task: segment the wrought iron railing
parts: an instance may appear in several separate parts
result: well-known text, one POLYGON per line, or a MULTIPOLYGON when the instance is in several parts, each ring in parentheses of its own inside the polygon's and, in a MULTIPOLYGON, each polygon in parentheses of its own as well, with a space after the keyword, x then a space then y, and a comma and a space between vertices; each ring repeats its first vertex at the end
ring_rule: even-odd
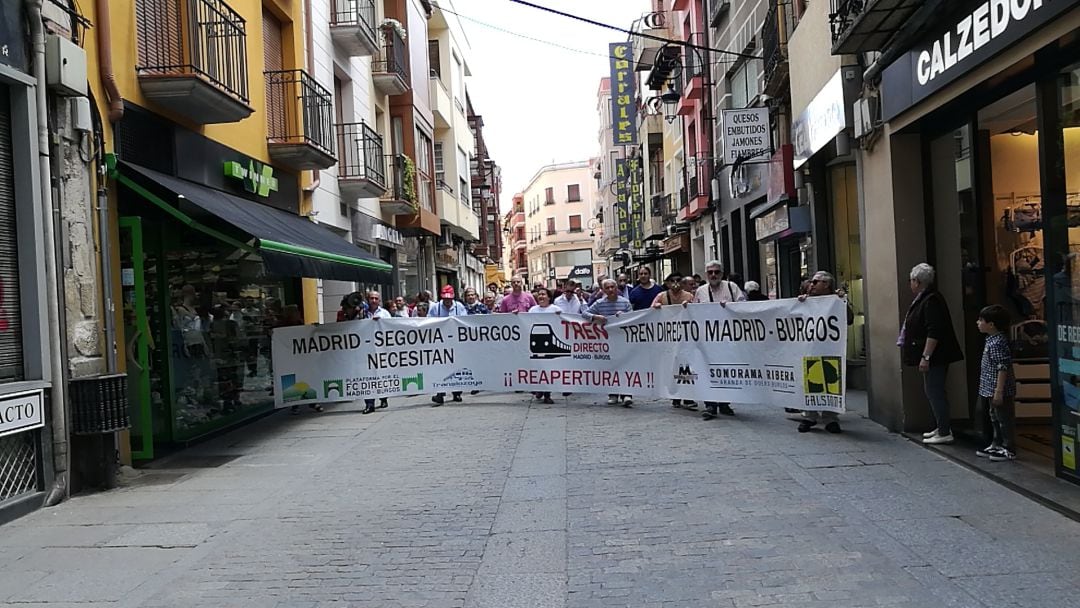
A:
POLYGON ((222 0, 136 0, 138 59, 137 73, 141 76, 167 76, 190 75, 199 77, 220 90, 233 96, 246 104, 249 100, 245 20, 222 0))
POLYGON ((831 30, 832 42, 835 43, 848 29, 873 0, 830 0, 830 6, 831 10, 828 16, 831 30))
MULTIPOLYGON (((695 77, 704 76, 708 63, 706 55, 706 51, 688 46, 684 46, 683 68, 684 82, 689 82, 689 80, 695 77)), ((707 47, 707 43, 704 31, 690 34, 686 42, 697 47, 707 47)))
POLYGON ((386 175, 387 179, 386 183, 387 193, 383 198, 399 201, 407 201, 416 206, 416 184, 414 175, 412 184, 406 184, 407 173, 406 169, 407 161, 404 155, 398 154, 385 156, 385 161, 388 168, 386 175))
POLYGON ((771 86, 773 79, 786 73, 782 68, 787 64, 788 59, 787 40, 794 27, 794 15, 791 0, 770 0, 769 8, 761 30, 764 65, 764 80, 766 87, 771 86))
POLYGON ((331 0, 330 26, 359 26, 372 41, 377 40, 375 27, 376 13, 375 0, 331 0))
POLYGON ((306 144, 317 148, 330 155, 334 154, 333 102, 330 93, 303 70, 264 71, 267 89, 268 141, 273 144, 306 144))
POLYGON ((389 25, 385 25, 381 28, 384 40, 381 51, 372 63, 372 72, 396 74, 408 83, 409 77, 409 69, 406 51, 405 42, 395 28, 389 25))
POLYGON ((339 154, 338 171, 339 179, 366 179, 384 188, 386 187, 386 166, 384 156, 384 144, 382 136, 363 122, 337 124, 339 154))

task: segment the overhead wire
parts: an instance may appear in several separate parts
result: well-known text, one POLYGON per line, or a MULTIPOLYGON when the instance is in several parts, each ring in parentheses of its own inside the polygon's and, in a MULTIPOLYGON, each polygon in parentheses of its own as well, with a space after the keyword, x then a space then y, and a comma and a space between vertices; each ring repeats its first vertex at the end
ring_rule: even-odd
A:
MULTIPOLYGON (((553 41, 520 33, 486 22, 471 17, 442 6, 440 6, 439 10, 456 16, 472 23, 512 36, 547 45, 567 51, 610 59, 620 59, 609 54, 566 46, 553 41)), ((710 61, 706 65, 734 65, 737 61, 710 61)), ((666 40, 666 42, 678 45, 683 43, 673 40, 666 40)))
POLYGON ((717 49, 692 43, 688 41, 670 40, 665 38, 604 23, 548 7, 523 0, 508 0, 511 2, 581 22, 598 27, 624 33, 631 36, 635 36, 708 52, 722 54, 744 59, 763 59, 759 56, 721 49, 717 49))

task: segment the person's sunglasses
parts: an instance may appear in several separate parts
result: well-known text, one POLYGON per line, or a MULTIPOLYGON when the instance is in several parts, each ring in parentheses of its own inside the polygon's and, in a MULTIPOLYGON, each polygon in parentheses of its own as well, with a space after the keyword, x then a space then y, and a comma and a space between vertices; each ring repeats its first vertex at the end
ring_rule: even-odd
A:
POLYGON ((711 275, 721 274, 720 273, 720 271, 716 270, 708 270, 707 269, 706 274, 711 275))

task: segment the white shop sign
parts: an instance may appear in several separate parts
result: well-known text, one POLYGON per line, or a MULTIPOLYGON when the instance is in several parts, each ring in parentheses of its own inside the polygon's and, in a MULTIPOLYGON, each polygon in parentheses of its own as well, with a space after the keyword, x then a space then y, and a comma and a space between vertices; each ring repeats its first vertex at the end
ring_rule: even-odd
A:
POLYGON ((791 128, 794 151, 794 170, 798 168, 810 159, 810 157, 827 144, 846 127, 842 73, 839 69, 823 88, 810 102, 802 113, 793 123, 791 128))
POLYGON ((29 392, 7 395, 0 397, 0 436, 8 435, 33 429, 44 427, 43 404, 43 394, 41 390, 29 392))
POLYGON ((724 150, 724 164, 731 165, 739 161, 748 162, 755 159, 759 162, 767 162, 771 151, 771 134, 769 108, 745 108, 745 109, 722 110, 724 150))

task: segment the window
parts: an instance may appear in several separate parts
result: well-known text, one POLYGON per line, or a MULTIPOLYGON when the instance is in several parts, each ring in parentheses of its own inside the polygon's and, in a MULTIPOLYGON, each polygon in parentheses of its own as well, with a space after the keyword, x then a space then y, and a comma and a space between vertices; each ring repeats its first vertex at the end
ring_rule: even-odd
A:
POLYGON ((441 186, 445 181, 445 171, 443 145, 441 142, 434 142, 434 157, 435 175, 437 186, 441 186))
POLYGON ((465 78, 463 66, 461 59, 455 54, 453 56, 454 68, 454 72, 453 76, 455 80, 454 87, 454 93, 455 101, 460 110, 463 108, 463 102, 465 98, 465 78))
POLYGON ((555 235, 556 233, 555 222, 555 218, 547 218, 546 227, 547 225, 546 235, 555 235))
POLYGON ((573 233, 574 232, 581 232, 582 230, 581 215, 569 215, 569 231, 573 233))
POLYGON ((568 202, 581 202, 580 188, 580 184, 572 184, 567 186, 567 198, 568 202))
POLYGON ((429 211, 434 211, 432 183, 432 139, 420 129, 416 129, 416 138, 418 159, 416 175, 416 188, 420 206, 429 211))
POLYGON ((729 84, 731 95, 731 107, 737 109, 746 108, 759 93, 759 62, 755 60, 748 60, 729 77, 729 84))
POLYGON ((441 79, 441 63, 439 41, 437 40, 429 40, 428 50, 429 54, 430 76, 432 77, 441 79))
POLYGON ((545 194, 544 205, 550 205, 555 203, 554 195, 553 191, 553 187, 545 188, 545 194))
POLYGON ((470 191, 468 181, 465 177, 459 177, 459 197, 461 202, 466 205, 470 205, 469 197, 470 191))

